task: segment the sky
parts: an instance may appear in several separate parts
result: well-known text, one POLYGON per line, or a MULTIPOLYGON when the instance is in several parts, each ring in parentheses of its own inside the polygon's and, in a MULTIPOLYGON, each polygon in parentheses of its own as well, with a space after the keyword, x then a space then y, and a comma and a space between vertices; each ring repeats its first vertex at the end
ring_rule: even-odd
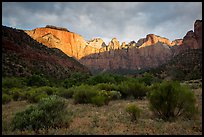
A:
POLYGON ((136 43, 140 38, 145 38, 147 34, 154 34, 163 37, 167 38, 171 41, 176 39, 183 38, 188 31, 193 29, 194 23, 197 19, 202 20, 202 2, 14 2, 2 2, 2 25, 17 28, 17 29, 30 30, 48 25, 52 25, 60 27, 65 27, 70 31, 79 34, 86 40, 90 40, 94 38, 102 38, 107 45, 112 38, 117 38, 120 43, 124 42, 128 43, 134 40, 136 43))

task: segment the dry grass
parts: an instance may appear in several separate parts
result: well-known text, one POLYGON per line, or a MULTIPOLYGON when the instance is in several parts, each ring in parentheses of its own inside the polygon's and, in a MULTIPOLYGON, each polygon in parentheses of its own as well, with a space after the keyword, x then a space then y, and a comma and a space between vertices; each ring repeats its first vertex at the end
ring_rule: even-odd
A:
MULTIPOLYGON (((89 104, 74 104, 72 99, 67 100, 67 104, 68 104, 67 108, 70 112, 72 119, 69 128, 49 129, 47 133, 45 130, 41 130, 38 134, 50 134, 50 135, 54 134, 68 135, 72 134, 76 135, 83 134, 81 135, 92 134, 98 135, 115 134, 120 134, 127 135, 125 134, 146 135, 202 135, 202 89, 200 88, 198 89, 194 89, 196 95, 197 101, 197 105, 199 113, 194 119, 190 120, 185 120, 179 119, 174 122, 165 122, 160 119, 156 119, 152 114, 148 107, 148 100, 120 100, 112 101, 107 105, 101 107, 97 107, 93 105, 89 104), (128 103, 135 103, 142 111, 141 116, 138 122, 132 122, 131 119, 125 110, 128 103)), ((32 131, 11 131, 9 127, 10 121, 16 112, 24 110, 29 104, 24 101, 19 101, 15 102, 11 102, 5 105, 2 105, 2 109, 3 129, 2 134, 36 134, 32 131)))

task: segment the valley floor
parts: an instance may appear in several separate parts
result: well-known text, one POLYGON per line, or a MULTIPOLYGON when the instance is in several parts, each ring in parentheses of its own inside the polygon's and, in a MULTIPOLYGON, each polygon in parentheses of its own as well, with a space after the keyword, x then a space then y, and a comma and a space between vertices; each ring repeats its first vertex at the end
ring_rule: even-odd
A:
MULTIPOLYGON (((127 135, 125 134, 144 135, 202 135, 202 88, 197 89, 193 89, 196 95, 198 111, 198 115, 191 120, 179 119, 173 122, 164 122, 163 120, 155 118, 150 111, 148 106, 148 102, 146 99, 142 100, 120 100, 112 101, 107 105, 101 107, 97 107, 91 104, 74 104, 72 99, 68 99, 67 102, 68 105, 67 108, 71 115, 70 119, 71 119, 69 126, 67 128, 51 129, 47 131, 41 129, 38 134, 45 134, 53 135, 57 134, 64 135, 71 135, 69 134, 78 135, 94 134, 97 135, 116 134, 120 134, 127 135), (126 106, 130 103, 133 103, 137 105, 142 109, 141 116, 137 122, 132 122, 129 116, 125 110, 126 106)), ((37 134, 33 131, 11 131, 10 124, 11 120, 15 113, 23 110, 30 105, 32 105, 24 101, 13 101, 7 104, 2 105, 2 134, 6 135, 7 134, 37 134)))

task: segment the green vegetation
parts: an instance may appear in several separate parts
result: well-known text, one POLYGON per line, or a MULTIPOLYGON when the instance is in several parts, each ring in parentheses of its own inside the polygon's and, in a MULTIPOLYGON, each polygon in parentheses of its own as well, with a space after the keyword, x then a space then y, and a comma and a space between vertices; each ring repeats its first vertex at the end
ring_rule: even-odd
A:
POLYGON ((101 90, 111 91, 114 90, 118 90, 118 88, 116 84, 104 83, 100 83, 96 85, 97 88, 101 90))
POLYGON ((14 101, 23 100, 27 99, 26 98, 26 96, 24 90, 23 90, 20 88, 13 88, 10 90, 10 94, 11 94, 14 101))
POLYGON ((152 91, 150 93, 149 91, 148 97, 150 104, 150 108, 156 116, 165 120, 171 120, 181 116, 189 118, 193 116, 194 113, 195 115, 195 96, 193 92, 187 87, 185 86, 181 86, 178 82, 168 81, 167 82, 165 81, 160 84, 156 84, 151 87, 152 91))
POLYGON ((91 103, 96 105, 97 106, 101 106, 105 105, 106 99, 106 97, 98 95, 95 96, 91 98, 91 103))
POLYGON ((78 72, 79 73, 73 73, 70 77, 65 80, 64 79, 63 85, 65 88, 69 88, 73 86, 78 86, 85 82, 86 82, 89 77, 89 75, 87 74, 82 73, 78 72))
POLYGON ((155 83, 161 82, 161 80, 159 78, 155 77, 150 73, 145 72, 141 78, 138 78, 139 82, 143 82, 145 85, 149 86, 155 83))
POLYGON ((11 99, 12 99, 10 95, 6 94, 2 94, 2 104, 5 104, 11 101, 11 99))
POLYGON ((77 103, 91 103, 91 98, 96 96, 97 94, 97 89, 95 87, 87 85, 80 85, 82 86, 75 87, 75 91, 73 95, 74 102, 77 103))
POLYGON ((145 83, 140 83, 137 81, 125 81, 118 85, 118 91, 120 91, 122 95, 122 98, 127 98, 132 96, 133 97, 136 99, 141 99, 146 96, 147 91, 148 93, 148 88, 143 84, 145 83))
MULTIPOLYGON (((91 77, 87 74, 79 73, 73 73, 71 76, 63 81, 57 86, 53 83, 53 79, 48 79, 40 75, 31 75, 33 76, 23 78, 19 77, 14 77, 8 78, 10 77, 3 78, 2 86, 2 92, 7 95, 8 95, 15 101, 22 100, 26 100, 31 103, 35 103, 39 102, 43 98, 45 98, 51 95, 57 95, 67 99, 72 97, 76 103, 91 103, 95 104, 96 100, 104 100, 104 104, 108 104, 112 100, 124 98, 133 97, 136 99, 141 99, 146 96, 148 89, 146 86, 147 80, 140 78, 136 78, 126 77, 121 75, 117 75, 108 73, 101 73, 97 75, 91 77), (101 97, 95 97, 96 96, 103 96, 101 97), (96 99, 91 99, 93 97, 96 99)), ((150 75, 145 75, 146 78, 150 75)), ((8 101, 3 102, 7 103, 8 101)))
POLYGON ((129 104, 126 108, 126 112, 131 116, 131 120, 134 121, 138 121, 138 120, 140 116, 141 110, 134 104, 129 104))
MULTIPOLYGON (((110 114, 113 116, 106 115, 107 117, 104 121, 110 120, 110 121, 114 120, 118 122, 124 122, 121 124, 132 124, 128 120, 127 114, 129 115, 130 119, 143 129, 142 125, 146 117, 151 117, 151 120, 157 121, 162 118, 164 121, 181 120, 194 120, 191 118, 197 118, 196 112, 198 112, 198 107, 195 107, 195 98, 194 94, 186 85, 190 86, 192 88, 196 85, 196 90, 200 87, 202 87, 202 79, 185 82, 180 85, 179 82, 165 81, 159 80, 149 73, 144 74, 139 77, 128 77, 111 74, 101 74, 89 77, 81 76, 79 74, 74 74, 64 81, 57 81, 62 83, 57 86, 54 85, 50 79, 45 79, 41 76, 36 76, 46 82, 42 84, 44 82, 35 82, 29 86, 28 81, 30 81, 31 77, 20 78, 16 77, 10 78, 3 78, 4 82, 2 89, 2 106, 11 105, 17 103, 28 104, 30 107, 19 112, 17 107, 14 114, 10 119, 10 121, 4 120, 3 124, 4 132, 20 133, 24 134, 24 131, 29 132, 35 132, 34 134, 50 132, 47 130, 56 130, 67 129, 71 120, 78 122, 78 120, 90 120, 90 116, 95 115, 93 112, 89 115, 87 119, 75 118, 79 116, 79 113, 73 115, 72 120, 66 109, 62 102, 67 101, 66 103, 73 107, 71 110, 75 109, 74 106, 78 107, 81 106, 89 107, 87 111, 90 109, 98 110, 102 111, 107 108, 118 109, 113 115, 111 110, 110 114), (90 83, 93 79, 97 79, 97 82, 90 83), (69 80, 73 84, 66 83, 69 80), (144 111, 143 115, 140 114, 143 109, 144 111), (123 102, 128 105, 120 104, 123 102), (79 77, 83 77, 81 81, 79 77), (141 121, 138 119, 142 117, 141 121), (150 109, 146 108, 150 106, 150 109), (116 118, 115 115, 119 115, 116 118)), ((95 125, 99 125, 98 121, 95 125)), ((107 113, 107 111, 102 113, 107 113)), ((74 129, 72 128, 68 130, 74 129)), ((85 112, 78 112, 83 113, 85 112)))
POLYGON ((25 86, 27 84, 25 83, 23 78, 11 77, 3 77, 2 80, 2 87, 4 88, 8 88, 9 89, 14 87, 21 88, 25 86))
POLYGON ((42 128, 52 128, 62 126, 68 126, 67 112, 65 102, 66 101, 57 96, 50 96, 50 97, 42 99, 36 106, 31 106, 24 111, 16 113, 16 114, 12 121, 12 125, 14 130, 16 129, 25 130, 23 129, 28 129, 32 130, 37 131, 42 128))
POLYGON ((48 85, 48 80, 38 75, 33 75, 27 79, 27 86, 44 86, 48 85))
POLYGON ((95 85, 101 83, 108 83, 117 84, 128 79, 127 77, 120 75, 113 74, 107 73, 100 73, 96 75, 89 78, 87 84, 91 85, 95 85))
POLYGON ((73 94, 74 94, 75 88, 73 87, 67 89, 62 87, 60 88, 58 88, 56 93, 57 95, 67 99, 70 98, 72 98, 73 94))
POLYGON ((156 68, 151 68, 153 69, 148 70, 148 72, 162 79, 169 78, 172 80, 184 81, 200 79, 202 78, 202 50, 200 49, 190 49, 185 51, 181 54, 176 55, 174 58, 162 65, 156 68))

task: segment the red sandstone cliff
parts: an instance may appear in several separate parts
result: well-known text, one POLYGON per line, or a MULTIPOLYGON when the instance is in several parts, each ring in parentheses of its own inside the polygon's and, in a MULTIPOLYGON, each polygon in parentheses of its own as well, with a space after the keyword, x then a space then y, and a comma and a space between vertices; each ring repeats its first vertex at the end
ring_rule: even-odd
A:
POLYGON ((80 58, 93 53, 98 53, 100 50, 101 52, 104 50, 99 47, 104 43, 100 40, 100 42, 92 41, 86 42, 83 37, 78 34, 71 32, 55 28, 50 28, 46 27, 44 28, 37 28, 33 30, 26 30, 25 32, 29 35, 34 39, 39 42, 49 47, 53 48, 57 48, 61 50, 66 54, 77 59, 81 59, 80 58), (97 43, 98 45, 95 44, 97 43))
POLYGON ((189 31, 183 39, 178 39, 171 42, 166 38, 158 36, 153 34, 149 34, 144 38, 140 39, 137 43, 133 41, 127 44, 123 41, 120 46, 120 42, 114 37, 107 46, 100 38, 93 39, 89 41, 85 41, 82 36, 79 35, 64 29, 58 29, 57 27, 51 28, 47 27, 43 28, 38 28, 31 31, 24 31, 29 35, 36 40, 40 42, 49 47, 55 47, 60 49, 69 56, 74 57, 80 61, 84 65, 91 69, 98 69, 102 70, 117 69, 131 69, 136 70, 146 68, 156 67, 164 63, 169 60, 174 56, 189 48, 192 49, 202 48, 202 21, 197 20, 194 25, 194 31, 189 31))

